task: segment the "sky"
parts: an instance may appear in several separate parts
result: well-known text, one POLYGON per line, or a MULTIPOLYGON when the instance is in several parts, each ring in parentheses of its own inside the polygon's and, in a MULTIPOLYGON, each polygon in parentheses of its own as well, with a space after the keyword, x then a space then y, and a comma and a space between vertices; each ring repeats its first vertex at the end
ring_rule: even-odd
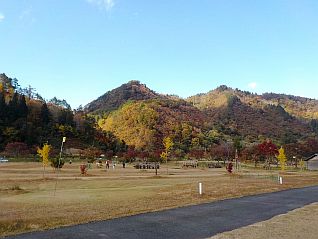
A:
POLYGON ((67 100, 73 108, 85 105, 106 92, 132 80, 138 80, 159 93, 174 94, 184 97, 206 92, 222 85, 258 93, 271 92, 293 94, 317 99, 318 75, 318 0, 268 0, 264 1, 246 0, 69 0, 0 0, 0 73, 5 73, 12 78, 17 78, 22 86, 32 85, 44 98, 49 99, 55 97, 67 100))

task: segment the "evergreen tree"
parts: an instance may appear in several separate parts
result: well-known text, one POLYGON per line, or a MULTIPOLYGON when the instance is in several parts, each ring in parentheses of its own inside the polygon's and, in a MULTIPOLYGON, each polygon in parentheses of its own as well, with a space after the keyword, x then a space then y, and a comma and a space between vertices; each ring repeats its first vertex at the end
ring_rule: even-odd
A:
POLYGON ((317 135, 318 133, 318 120, 316 119, 312 119, 311 122, 311 126, 313 130, 317 135))
POLYGON ((72 112, 72 111, 65 109, 63 109, 59 114, 58 119, 58 123, 64 125, 74 126, 75 125, 74 120, 74 116, 72 112))
POLYGON ((19 87, 20 89, 20 86, 17 79, 15 78, 11 80, 11 84, 14 89, 17 90, 19 87))
POLYGON ((241 140, 239 137, 235 137, 234 142, 234 147, 238 152, 239 153, 240 153, 243 147, 241 140))
POLYGON ((28 106, 26 104, 25 96, 23 95, 19 97, 18 108, 18 116, 22 118, 26 118, 28 114, 28 106))
POLYGON ((15 92, 13 96, 8 105, 8 119, 10 123, 14 122, 18 117, 18 110, 17 112, 18 104, 18 94, 15 92))
POLYGON ((5 102, 4 94, 1 91, 0 94, 0 121, 5 121, 5 118, 7 110, 7 106, 5 102))
POLYGON ((40 118, 42 122, 43 125, 46 126, 50 123, 51 119, 51 114, 46 103, 44 101, 44 103, 41 108, 40 118))
POLYGON ((5 125, 6 127, 5 123, 7 120, 6 121, 6 116, 7 106, 5 102, 4 94, 0 91, 0 152, 4 147, 4 143, 5 139, 3 135, 3 132, 5 125))

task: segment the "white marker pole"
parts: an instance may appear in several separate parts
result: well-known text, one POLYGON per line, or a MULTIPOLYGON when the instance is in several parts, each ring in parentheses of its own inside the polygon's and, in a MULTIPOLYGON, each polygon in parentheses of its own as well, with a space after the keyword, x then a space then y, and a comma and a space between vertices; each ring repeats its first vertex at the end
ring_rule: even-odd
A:
POLYGON ((279 177, 279 182, 282 186, 283 182, 283 178, 281 177, 279 177))
POLYGON ((202 186, 202 183, 199 183, 199 195, 202 195, 203 191, 202 188, 203 190, 202 186))
POLYGON ((56 189, 58 180, 60 165, 62 155, 63 147, 63 146, 66 141, 66 137, 64 137, 63 136, 60 150, 60 154, 58 163, 57 174, 55 186, 54 191, 54 197, 56 193, 56 189))

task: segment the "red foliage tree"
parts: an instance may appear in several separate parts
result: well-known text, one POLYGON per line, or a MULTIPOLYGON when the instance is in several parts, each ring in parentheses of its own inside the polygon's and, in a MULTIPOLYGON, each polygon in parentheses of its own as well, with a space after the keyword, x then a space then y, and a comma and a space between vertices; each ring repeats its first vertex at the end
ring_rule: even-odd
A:
POLYGON ((137 155, 137 153, 133 147, 129 147, 127 151, 127 152, 124 153, 123 156, 126 162, 130 162, 134 161, 137 155))
POLYGON ((105 152, 105 157, 110 160, 114 155, 114 152, 111 150, 109 150, 105 152))
POLYGON ((99 149, 95 147, 90 147, 88 148, 87 148, 83 150, 83 154, 86 158, 90 159, 94 159, 100 157, 100 156, 102 153, 103 152, 99 149))
POLYGON ((27 145, 25 143, 21 142, 11 142, 13 143, 9 143, 6 145, 4 154, 8 156, 15 157, 24 156, 29 155, 30 152, 27 145))
POLYGON ((260 155, 264 156, 266 159, 266 164, 270 167, 271 162, 272 162, 275 157, 275 155, 278 155, 278 148, 271 140, 267 140, 262 143, 258 145, 258 150, 260 155))
POLYGON ((303 155, 307 157, 312 155, 313 154, 318 152, 318 143, 317 139, 309 138, 311 139, 307 139, 302 146, 303 150, 303 155))
POLYGON ((254 161, 254 164, 256 168, 258 162, 260 157, 260 153, 258 147, 258 145, 254 145, 254 146, 244 148, 241 152, 241 160, 244 161, 250 161, 248 160, 254 161))
POLYGON ((189 155, 190 157, 198 160, 203 158, 204 156, 204 150, 196 149, 192 149, 189 153, 189 155))
POLYGON ((160 161, 161 159, 161 157, 160 156, 163 150, 159 149, 158 150, 154 150, 149 152, 149 156, 152 161, 160 161))
POLYGON ((138 153, 138 157, 143 160, 144 160, 144 161, 148 159, 149 157, 150 156, 148 151, 142 151, 138 153))
POLYGON ((219 160, 220 159, 222 159, 227 158, 228 152, 226 147, 224 146, 226 145, 217 145, 212 147, 211 147, 208 152, 209 152, 211 158, 219 160))

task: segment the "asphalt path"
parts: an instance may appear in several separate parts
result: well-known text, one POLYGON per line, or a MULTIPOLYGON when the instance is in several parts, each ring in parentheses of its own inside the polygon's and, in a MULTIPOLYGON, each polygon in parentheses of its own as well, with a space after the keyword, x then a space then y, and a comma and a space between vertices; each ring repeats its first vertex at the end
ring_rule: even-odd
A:
POLYGON ((150 213, 141 214, 133 216, 66 227, 45 231, 22 234, 17 236, 7 237, 5 239, 18 239, 22 238, 29 239, 47 239, 51 238, 58 239, 82 239, 108 238, 115 239, 120 238, 129 239, 136 238, 141 239, 160 238, 164 239, 173 238, 192 239, 207 238, 219 233, 235 229, 269 219, 277 215, 286 213, 290 211, 318 201, 318 186, 277 192, 226 200, 215 202, 150 213))

